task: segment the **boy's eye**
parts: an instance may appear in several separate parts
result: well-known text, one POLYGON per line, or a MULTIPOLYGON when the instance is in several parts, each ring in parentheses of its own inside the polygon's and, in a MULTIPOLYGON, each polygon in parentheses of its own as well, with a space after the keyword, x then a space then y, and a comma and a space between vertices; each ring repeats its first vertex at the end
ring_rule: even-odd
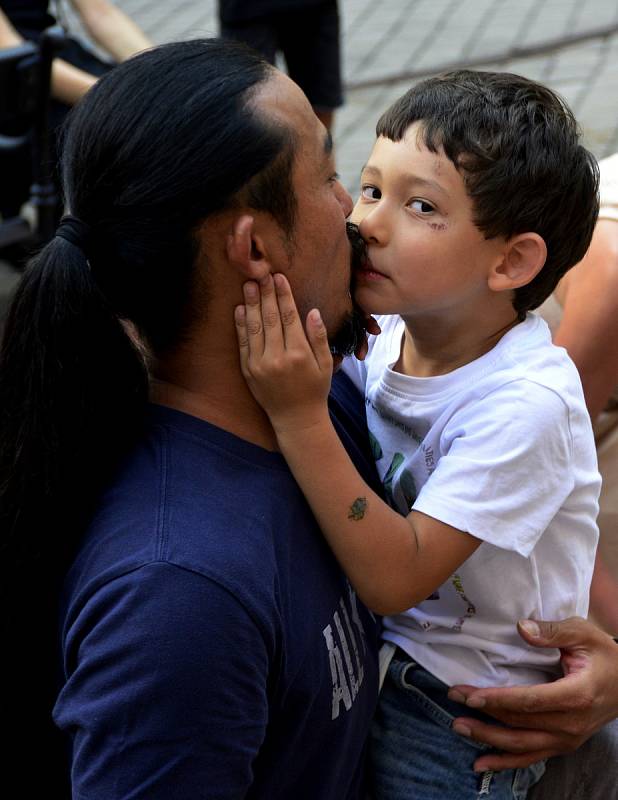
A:
POLYGON ((432 212, 436 209, 429 203, 423 200, 415 199, 409 202, 409 206, 414 210, 423 214, 427 214, 432 212))
POLYGON ((381 191, 377 187, 370 185, 363 185, 361 188, 361 194, 363 198, 371 200, 377 200, 381 199, 381 191))

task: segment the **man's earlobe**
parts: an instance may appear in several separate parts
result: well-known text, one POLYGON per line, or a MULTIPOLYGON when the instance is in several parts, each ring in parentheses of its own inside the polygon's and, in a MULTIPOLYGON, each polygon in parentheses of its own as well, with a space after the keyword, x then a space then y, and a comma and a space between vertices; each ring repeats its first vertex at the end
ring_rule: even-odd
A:
POLYGON ((531 282, 544 266, 547 256, 547 248, 544 240, 538 233, 529 232, 514 236, 506 242, 502 260, 491 270, 488 281, 489 288, 495 291, 514 290, 531 282))
POLYGON ((231 233, 227 235, 226 252, 230 264, 235 267, 244 279, 259 280, 263 278, 272 271, 262 239, 255 231, 255 219, 249 215, 242 215, 234 220, 231 233))

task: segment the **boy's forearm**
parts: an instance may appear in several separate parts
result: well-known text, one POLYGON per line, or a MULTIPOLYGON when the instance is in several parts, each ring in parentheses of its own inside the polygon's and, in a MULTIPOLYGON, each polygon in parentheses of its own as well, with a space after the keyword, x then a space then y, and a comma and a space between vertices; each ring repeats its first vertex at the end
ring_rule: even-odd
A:
POLYGON ((393 613, 407 609, 431 591, 426 592, 419 574, 420 561, 418 543, 412 523, 388 506, 359 475, 338 437, 329 419, 326 415, 324 421, 303 430, 277 431, 279 445, 316 518, 325 537, 362 601, 370 608, 380 614, 393 613))

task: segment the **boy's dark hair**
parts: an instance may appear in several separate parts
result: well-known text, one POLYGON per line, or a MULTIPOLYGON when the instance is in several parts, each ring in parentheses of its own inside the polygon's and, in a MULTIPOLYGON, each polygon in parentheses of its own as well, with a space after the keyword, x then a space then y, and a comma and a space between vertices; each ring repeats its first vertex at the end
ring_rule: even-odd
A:
POLYGON ((378 120, 376 134, 400 142, 411 123, 422 122, 421 138, 425 146, 434 153, 440 148, 463 174, 466 189, 474 204, 474 222, 487 238, 498 236, 509 237, 532 230, 544 238, 548 253, 544 267, 531 282, 515 291, 513 304, 520 318, 529 310, 536 308, 549 296, 565 272, 580 260, 588 249, 598 214, 598 168, 595 158, 580 144, 578 127, 571 111, 557 94, 536 82, 514 74, 462 70, 442 74, 417 84, 393 104, 378 120))

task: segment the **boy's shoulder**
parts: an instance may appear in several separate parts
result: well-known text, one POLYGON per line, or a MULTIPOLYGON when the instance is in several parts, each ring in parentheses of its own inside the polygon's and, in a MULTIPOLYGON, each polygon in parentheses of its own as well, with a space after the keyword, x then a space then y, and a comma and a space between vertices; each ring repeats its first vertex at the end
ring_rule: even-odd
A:
POLYGON ((567 413, 586 414, 585 403, 580 377, 566 350, 553 344, 549 327, 538 315, 529 312, 525 319, 510 330, 487 353, 447 374, 428 378, 415 378, 390 372, 387 367, 397 359, 404 330, 404 321, 398 316, 382 316, 377 318, 383 332, 371 342, 369 355, 365 363, 367 371, 367 387, 383 387, 386 383, 394 393, 411 398, 416 402, 435 404, 443 408, 453 402, 453 409, 487 398, 496 397, 496 392, 506 391, 508 395, 519 394, 531 404, 542 405, 551 393, 564 406, 567 413))
POLYGON ((519 379, 528 383, 545 387, 560 396, 568 404, 585 405, 579 373, 565 349, 553 344, 550 330, 546 322, 536 314, 529 312, 524 320, 508 332, 487 355, 478 361, 487 360, 486 369, 488 380, 507 381, 519 379))
MULTIPOLYGON (((479 375, 497 376, 501 373, 510 373, 513 377, 520 376, 538 380, 546 379, 552 383, 558 384, 562 381, 572 382, 577 376, 577 371, 566 350, 553 344, 550 330, 546 322, 537 314, 529 312, 524 320, 516 325, 501 338, 492 349, 479 358, 472 361, 450 374, 455 375, 458 371, 467 372, 477 368, 479 375)), ((383 315, 375 317, 381 329, 380 335, 370 337, 369 350, 369 358, 380 359, 395 358, 399 355, 405 324, 402 318, 396 315, 383 315)))

